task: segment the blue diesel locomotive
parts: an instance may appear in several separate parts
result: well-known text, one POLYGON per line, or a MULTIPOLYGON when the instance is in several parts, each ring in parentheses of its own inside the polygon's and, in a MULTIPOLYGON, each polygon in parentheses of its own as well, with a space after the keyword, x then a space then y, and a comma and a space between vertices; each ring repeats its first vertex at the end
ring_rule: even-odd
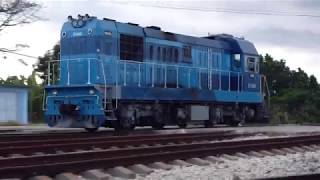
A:
POLYGON ((61 30, 60 60, 48 62, 48 83, 45 89, 46 94, 44 101, 45 118, 49 126, 60 127, 81 127, 93 132, 102 126, 118 129, 131 129, 137 126, 151 126, 160 130, 164 125, 173 124, 185 128, 190 121, 199 121, 209 128, 215 124, 225 124, 236 125, 246 122, 264 122, 266 115, 265 95, 267 94, 264 75, 259 74, 259 56, 253 44, 249 41, 226 34, 211 35, 206 37, 195 37, 166 32, 155 26, 144 27, 131 23, 123 23, 110 19, 105 18, 101 20, 88 15, 82 16, 78 14, 78 18, 68 17, 61 30))

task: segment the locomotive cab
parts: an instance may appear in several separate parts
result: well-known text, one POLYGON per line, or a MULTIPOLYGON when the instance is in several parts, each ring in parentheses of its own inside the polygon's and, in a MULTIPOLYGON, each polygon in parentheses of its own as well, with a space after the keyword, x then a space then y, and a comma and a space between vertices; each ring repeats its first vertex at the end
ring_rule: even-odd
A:
POLYGON ((60 60, 49 62, 48 85, 46 88, 47 95, 45 101, 46 105, 45 109, 46 111, 45 116, 49 126, 60 127, 83 127, 89 130, 93 130, 104 124, 104 121, 103 94, 100 90, 99 84, 105 83, 104 69, 101 59, 110 58, 111 52, 111 43, 112 39, 109 34, 100 31, 95 20, 96 18, 87 16, 78 16, 78 19, 74 19, 69 15, 68 20, 63 26, 61 31, 60 52, 60 60))

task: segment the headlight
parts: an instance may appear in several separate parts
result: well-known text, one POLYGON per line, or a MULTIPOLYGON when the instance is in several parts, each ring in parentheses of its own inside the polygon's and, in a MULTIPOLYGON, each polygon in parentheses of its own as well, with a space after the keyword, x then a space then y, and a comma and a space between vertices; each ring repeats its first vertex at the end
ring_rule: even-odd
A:
POLYGON ((72 26, 75 27, 77 27, 77 21, 75 20, 72 21, 72 26))
POLYGON ((52 93, 53 95, 57 95, 58 93, 58 91, 57 90, 53 90, 52 93))
POLYGON ((82 20, 78 20, 77 25, 78 27, 82 27, 84 25, 84 21, 82 20))
POLYGON ((95 91, 93 90, 89 90, 89 94, 92 94, 90 95, 95 94, 95 91))

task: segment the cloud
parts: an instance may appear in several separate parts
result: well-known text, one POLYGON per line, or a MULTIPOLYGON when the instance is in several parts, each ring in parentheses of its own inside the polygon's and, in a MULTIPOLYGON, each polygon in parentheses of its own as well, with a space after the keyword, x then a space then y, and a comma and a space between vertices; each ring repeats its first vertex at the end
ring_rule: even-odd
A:
POLYGON ((252 41, 271 46, 281 47, 284 49, 289 49, 293 48, 304 52, 319 52, 320 46, 320 32, 315 32, 307 30, 303 31, 293 30, 295 29, 291 30, 284 28, 276 27, 266 28, 262 29, 258 28, 254 30, 251 30, 247 32, 248 36, 252 41))
MULTIPOLYGON (((59 39, 59 32, 68 15, 87 14, 96 16, 99 18, 107 17, 122 22, 130 22, 137 23, 143 26, 155 25, 160 27, 165 31, 196 36, 204 36, 208 34, 227 33, 237 36, 242 36, 254 43, 260 53, 268 53, 279 59, 286 59, 289 66, 293 68, 301 67, 310 74, 316 74, 319 79, 320 75, 316 69, 318 61, 320 45, 320 18, 313 18, 289 16, 267 16, 251 14, 237 14, 217 12, 206 12, 152 7, 135 5, 134 3, 151 4, 149 3, 171 6, 200 8, 213 9, 233 9, 247 11, 277 12, 284 11, 292 14, 299 13, 318 13, 320 1, 314 1, 310 0, 304 1, 257 1, 245 0, 237 1, 233 0, 209 1, 194 1, 188 0, 164 1, 160 0, 140 1, 120 1, 128 4, 119 4, 117 0, 106 1, 102 0, 91 1, 87 0, 70 0, 66 1, 58 0, 49 0, 45 1, 41 1, 44 7, 39 14, 49 20, 38 22, 24 26, 11 28, 0 36, 0 47, 13 47, 18 43, 29 44, 30 48, 24 50, 21 52, 35 56, 41 56, 55 44, 59 39)), ((17 57, 11 56, 12 61, 6 60, 5 62, 0 60, 0 77, 9 75, 22 74, 27 75, 31 73, 32 67, 25 68, 16 61, 17 57), (18 65, 21 69, 17 70, 18 65)), ((29 64, 33 63, 37 60, 27 59, 29 64)))

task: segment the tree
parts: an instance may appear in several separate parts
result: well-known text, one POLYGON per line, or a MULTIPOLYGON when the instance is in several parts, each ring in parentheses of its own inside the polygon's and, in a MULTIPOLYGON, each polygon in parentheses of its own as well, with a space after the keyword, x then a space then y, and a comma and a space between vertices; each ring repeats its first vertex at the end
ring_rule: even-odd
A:
POLYGON ((272 95, 277 95, 281 94, 283 90, 289 88, 290 86, 289 84, 291 80, 291 73, 289 67, 286 66, 286 62, 287 61, 283 60, 278 61, 273 59, 269 54, 266 54, 264 58, 262 56, 262 61, 260 61, 261 71, 262 74, 266 75, 269 88, 270 88, 271 94, 272 95))
POLYGON ((43 104, 43 88, 40 83, 39 85, 36 80, 37 75, 35 71, 33 71, 31 75, 28 77, 27 82, 29 89, 29 106, 30 118, 32 121, 33 122, 41 122, 43 119, 42 102, 43 104))
POLYGON ((1 0, 0 3, 0 32, 7 28, 8 27, 10 27, 23 24, 29 24, 41 18, 36 15, 36 12, 40 9, 40 5, 34 2, 29 1, 25 0, 1 0))
POLYGON ((27 79, 23 76, 8 76, 6 80, 4 82, 2 79, 3 84, 6 85, 20 86, 24 86, 28 84, 25 83, 27 83, 27 79))
MULTIPOLYGON (((38 20, 41 19, 40 17, 35 14, 39 11, 40 7, 41 8, 40 4, 26 0, 0 0, 0 33, 7 28, 19 25, 28 24, 38 20)), ((0 48, 0 52, 15 53, 12 51, 17 51, 19 47, 20 48, 24 48, 29 46, 25 44, 17 44, 15 48, 16 49, 0 48)))
MULTIPOLYGON (((39 75, 39 77, 43 80, 44 84, 46 80, 48 75, 48 62, 50 61, 59 60, 60 58, 60 45, 59 43, 55 45, 52 50, 46 52, 44 56, 38 58, 38 61, 35 66, 34 69, 39 75)), ((55 73, 54 74, 54 77, 58 77, 58 71, 59 63, 58 61, 54 63, 49 64, 51 65, 51 67, 55 66, 54 70, 55 71, 50 73, 55 73)), ((52 74, 51 74, 51 78, 53 77, 52 74)), ((50 69, 53 70, 53 69, 54 68, 50 69)))
POLYGON ((317 81, 317 80, 314 75, 311 75, 309 79, 309 88, 313 90, 319 89, 319 85, 317 81))
POLYGON ((289 113, 289 118, 295 122, 317 122, 320 115, 319 108, 320 110, 320 88, 316 78, 312 75, 309 77, 300 67, 296 70, 292 70, 287 66, 285 60, 276 60, 272 58, 268 53, 264 57, 260 55, 261 72, 267 76, 268 85, 273 93, 271 98, 272 114, 279 115, 286 113, 289 113))

